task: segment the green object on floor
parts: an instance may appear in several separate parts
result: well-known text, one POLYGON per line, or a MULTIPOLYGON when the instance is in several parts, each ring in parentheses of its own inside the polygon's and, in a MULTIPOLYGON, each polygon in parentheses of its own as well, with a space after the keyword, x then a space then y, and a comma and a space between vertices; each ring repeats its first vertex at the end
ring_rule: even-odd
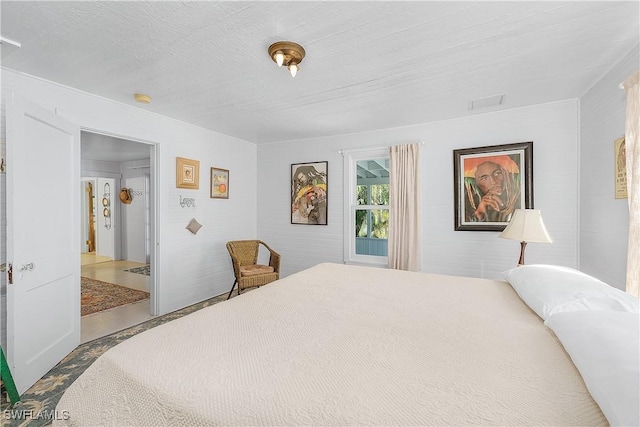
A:
POLYGON ((0 349, 1 359, 0 371, 2 380, 8 393, 9 399, 12 405, 14 405, 20 400, 20 396, 18 392, 12 377, 9 367, 2 349, 0 349))

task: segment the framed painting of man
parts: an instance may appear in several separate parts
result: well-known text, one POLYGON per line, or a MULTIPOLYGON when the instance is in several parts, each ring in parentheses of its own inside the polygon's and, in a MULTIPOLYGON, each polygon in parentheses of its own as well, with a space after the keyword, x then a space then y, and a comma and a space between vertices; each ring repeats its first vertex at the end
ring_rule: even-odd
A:
POLYGON ((321 162, 303 163, 291 164, 291 224, 327 225, 328 168, 328 161, 319 161, 321 162))
POLYGON ((533 142, 516 143, 454 150, 454 201, 455 231, 502 231, 509 222, 516 209, 533 209, 533 142))

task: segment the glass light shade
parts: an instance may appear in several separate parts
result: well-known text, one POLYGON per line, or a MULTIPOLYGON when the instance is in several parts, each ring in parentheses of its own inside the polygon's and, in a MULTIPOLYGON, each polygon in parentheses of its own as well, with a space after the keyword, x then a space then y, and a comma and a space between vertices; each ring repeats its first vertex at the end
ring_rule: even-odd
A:
POLYGON ((283 65, 284 58, 284 54, 282 52, 278 51, 278 53, 277 51, 274 57, 279 68, 280 67, 283 65))
POLYGON ((299 67, 296 63, 289 65, 289 70, 293 78, 294 77, 295 77, 300 68, 299 67))

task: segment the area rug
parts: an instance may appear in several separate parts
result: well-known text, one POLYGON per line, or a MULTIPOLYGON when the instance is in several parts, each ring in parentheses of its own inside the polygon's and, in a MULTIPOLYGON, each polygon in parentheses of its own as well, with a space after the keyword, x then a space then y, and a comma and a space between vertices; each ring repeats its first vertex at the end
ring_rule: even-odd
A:
POLYGON ((85 277, 81 277, 81 316, 87 315, 150 298, 149 293, 85 277))
POLYGON ((154 318, 148 321, 87 343, 80 345, 27 391, 21 395, 21 400, 11 408, 3 387, 0 408, 3 412, 0 417, 3 421, 3 426, 37 427, 50 426, 54 417, 64 417, 64 414, 55 414, 55 407, 65 391, 98 357, 114 346, 139 333, 189 314, 201 309, 226 300, 226 293, 168 314, 154 318))
POLYGON ((133 273, 140 274, 147 276, 150 276, 150 265, 143 265, 145 266, 136 267, 128 269, 125 269, 124 271, 133 273))

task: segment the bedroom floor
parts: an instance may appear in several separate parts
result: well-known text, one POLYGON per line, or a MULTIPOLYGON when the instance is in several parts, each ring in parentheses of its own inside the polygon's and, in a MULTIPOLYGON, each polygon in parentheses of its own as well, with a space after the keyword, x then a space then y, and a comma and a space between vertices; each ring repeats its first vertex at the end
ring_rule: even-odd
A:
MULTIPOLYGON (((153 318, 150 314, 150 299, 142 301, 81 317, 81 344, 149 320, 153 318)), ((90 254, 82 254, 82 263, 81 272, 82 276, 120 285, 143 291, 149 291, 149 276, 123 271, 130 268, 141 266, 145 264, 131 261, 112 261, 90 254)))

